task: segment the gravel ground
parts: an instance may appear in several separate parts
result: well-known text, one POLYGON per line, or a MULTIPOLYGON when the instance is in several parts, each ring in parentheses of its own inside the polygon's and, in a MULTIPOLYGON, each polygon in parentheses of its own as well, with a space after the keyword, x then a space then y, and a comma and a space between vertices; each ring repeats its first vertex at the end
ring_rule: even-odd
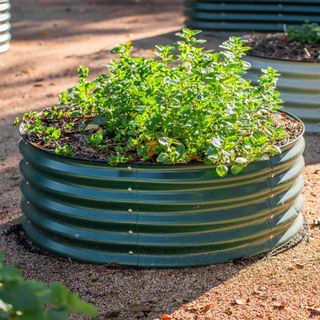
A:
MULTIPOLYGON (((183 26, 182 0, 98 1, 27 0, 23 1, 13 0, 13 46, 11 51, 0 56, 0 246, 6 253, 6 263, 19 267, 26 277, 40 279, 44 281, 63 281, 68 287, 96 305, 101 312, 101 319, 158 319, 165 313, 182 320, 268 319, 279 320, 300 320, 320 318, 320 310, 316 309, 320 304, 320 275, 319 268, 320 228, 313 223, 320 218, 320 206, 318 198, 320 191, 320 135, 306 135, 306 162, 304 195, 305 199, 304 212, 309 229, 309 238, 289 250, 278 255, 260 260, 254 259, 206 267, 175 270, 146 270, 115 268, 80 264, 52 256, 34 248, 23 237, 19 224, 21 213, 19 206, 20 197, 18 163, 20 158, 17 147, 18 137, 16 130, 11 127, 13 119, 28 110, 37 109, 55 103, 57 94, 76 81, 75 67, 82 63, 92 68, 94 74, 102 70, 104 64, 112 58, 108 51, 119 42, 133 41, 139 53, 150 54, 150 48, 156 43, 165 43, 172 39, 174 32, 183 26)), ((215 47, 227 34, 218 33, 210 37, 210 46, 215 47)))

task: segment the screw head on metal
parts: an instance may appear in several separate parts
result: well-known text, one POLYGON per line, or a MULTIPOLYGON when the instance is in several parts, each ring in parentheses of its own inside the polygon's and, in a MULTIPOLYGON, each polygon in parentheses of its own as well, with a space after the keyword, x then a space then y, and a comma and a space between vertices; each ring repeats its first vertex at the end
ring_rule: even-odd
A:
POLYGON ((129 192, 132 192, 133 190, 130 186, 128 189, 129 192))
POLYGON ((131 230, 130 230, 127 232, 131 235, 133 235, 133 231, 131 230))
POLYGON ((133 213, 133 211, 130 207, 128 210, 129 213, 133 213))
POLYGON ((127 252, 131 255, 133 255, 133 251, 131 251, 127 252))

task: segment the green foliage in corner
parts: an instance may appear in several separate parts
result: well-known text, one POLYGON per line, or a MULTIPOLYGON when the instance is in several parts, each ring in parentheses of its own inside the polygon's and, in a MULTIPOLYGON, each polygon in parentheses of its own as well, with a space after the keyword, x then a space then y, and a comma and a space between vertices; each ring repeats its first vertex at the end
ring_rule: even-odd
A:
POLYGON ((310 23, 306 22, 300 27, 290 27, 288 30, 288 40, 291 41, 296 41, 305 44, 314 44, 320 42, 320 27, 318 24, 314 23, 310 23))
POLYGON ((24 280, 18 269, 11 267, 2 266, 3 258, 1 254, 0 259, 0 320, 64 320, 68 319, 70 313, 76 313, 88 315, 94 317, 98 315, 97 311, 93 305, 81 300, 77 294, 72 293, 63 285, 59 283, 53 283, 48 286, 36 280, 24 280))

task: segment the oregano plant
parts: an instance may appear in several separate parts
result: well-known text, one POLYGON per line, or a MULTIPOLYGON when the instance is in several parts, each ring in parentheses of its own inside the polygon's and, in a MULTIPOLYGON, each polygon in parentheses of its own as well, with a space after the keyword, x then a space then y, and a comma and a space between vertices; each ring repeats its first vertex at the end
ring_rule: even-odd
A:
POLYGON ((48 285, 36 280, 25 280, 22 276, 20 271, 13 267, 3 265, 3 256, 0 252, 0 320, 68 320, 71 313, 76 313, 95 317, 99 314, 94 306, 80 299, 78 295, 70 292, 64 285, 56 282, 48 285))
POLYGON ((257 85, 253 84, 243 76, 251 65, 242 58, 249 49, 241 38, 232 37, 221 45, 221 52, 214 52, 203 47, 205 41, 197 38, 199 31, 184 29, 181 33, 177 33, 178 41, 170 45, 156 46, 154 50, 155 58, 133 56, 131 43, 120 45, 112 50, 118 57, 107 66, 106 73, 99 75, 93 81, 89 80, 89 68, 78 67, 79 83, 61 94, 58 106, 52 107, 38 113, 34 112, 25 114, 22 118, 25 137, 32 143, 62 155, 101 159, 112 165, 130 162, 156 162, 169 165, 195 162, 213 165, 217 174, 222 177, 229 173, 238 174, 251 162, 267 158, 281 152, 276 143, 287 135, 280 124, 275 120, 281 101, 276 86, 278 72, 271 68, 264 69, 257 85))

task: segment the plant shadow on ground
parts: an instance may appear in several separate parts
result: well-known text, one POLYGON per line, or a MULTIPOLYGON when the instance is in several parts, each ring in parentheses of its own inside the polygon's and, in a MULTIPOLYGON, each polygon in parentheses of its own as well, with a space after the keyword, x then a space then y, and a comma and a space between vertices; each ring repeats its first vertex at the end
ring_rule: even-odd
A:
MULTIPOLYGON (((57 281, 62 281, 72 290, 79 293, 81 297, 96 305, 101 312, 100 320, 109 318, 124 319, 132 319, 139 317, 146 319, 152 319, 159 318, 164 313, 170 314, 184 304, 189 303, 219 286, 258 260, 258 258, 245 259, 232 262, 204 267, 173 269, 152 269, 130 268, 113 265, 92 265, 76 262, 55 256, 36 247, 27 239, 20 224, 20 218, 18 218, 0 226, 1 242, 1 247, 6 253, 6 263, 12 264, 21 269, 25 277, 38 279, 46 282, 57 281), (139 304, 141 308, 150 310, 140 313, 132 311, 131 304, 139 304)), ((196 311, 191 308, 190 312, 196 311)))
POLYGON ((180 0, 119 0, 115 1, 109 0, 88 0, 81 3, 77 0, 65 1, 56 1, 38 0, 36 1, 26 0, 22 6, 19 0, 12 0, 12 6, 13 38, 21 40, 37 40, 50 39, 63 40, 64 38, 85 35, 91 36, 96 35, 109 35, 132 31, 143 23, 150 20, 152 15, 155 20, 168 22, 175 15, 177 11, 182 11, 182 4, 180 0))
MULTIPOLYGON (((147 37, 135 40, 132 43, 135 48, 140 49, 149 50, 153 49, 157 45, 165 45, 170 44, 178 40, 175 34, 181 30, 177 30, 175 31, 166 33, 150 37, 147 37)), ((219 32, 211 33, 204 31, 199 34, 199 38, 207 39, 207 43, 203 45, 208 49, 212 49, 216 50, 222 42, 228 39, 231 33, 223 32, 219 32)))

